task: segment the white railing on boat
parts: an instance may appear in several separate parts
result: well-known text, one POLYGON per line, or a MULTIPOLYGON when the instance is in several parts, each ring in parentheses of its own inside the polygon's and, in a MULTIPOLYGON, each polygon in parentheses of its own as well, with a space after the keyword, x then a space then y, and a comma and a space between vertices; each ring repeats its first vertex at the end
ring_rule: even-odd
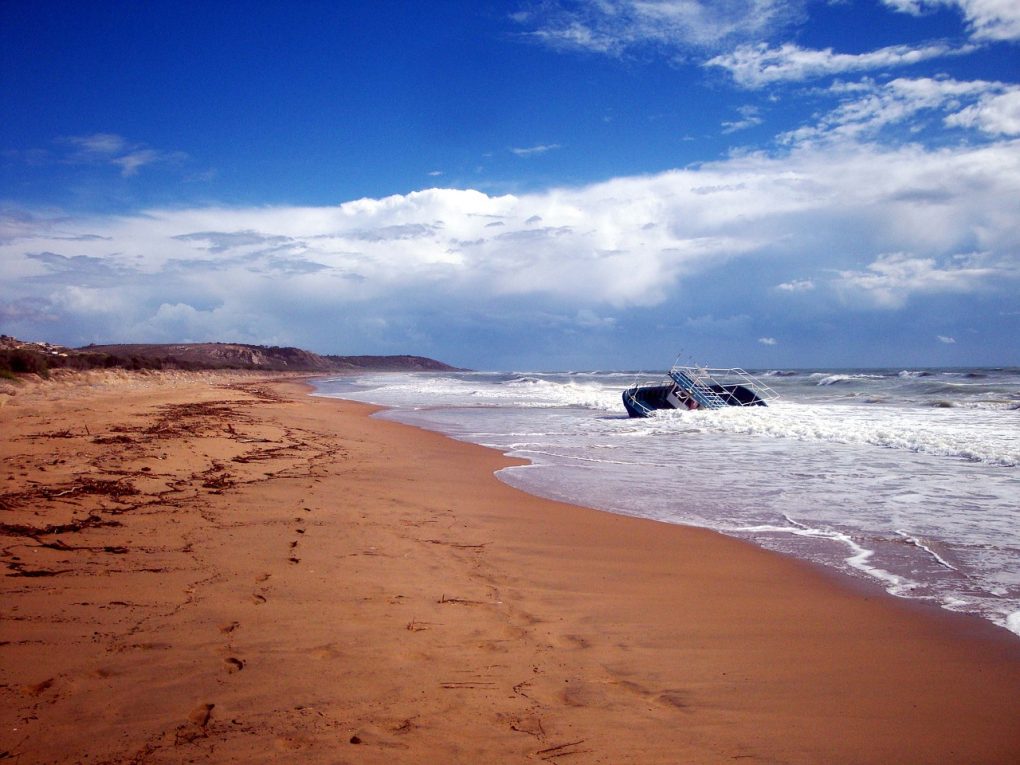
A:
POLYGON ((726 403, 711 386, 712 384, 696 373, 692 374, 688 368, 673 367, 668 374, 671 379, 682 389, 688 393, 697 402, 700 407, 712 409, 722 408, 726 403))
POLYGON ((753 391, 760 400, 768 402, 779 398, 779 394, 772 388, 741 368, 713 368, 678 365, 674 364, 668 374, 671 380, 686 390, 698 401, 699 406, 712 409, 720 408, 728 404, 717 391, 728 386, 741 385, 753 391))

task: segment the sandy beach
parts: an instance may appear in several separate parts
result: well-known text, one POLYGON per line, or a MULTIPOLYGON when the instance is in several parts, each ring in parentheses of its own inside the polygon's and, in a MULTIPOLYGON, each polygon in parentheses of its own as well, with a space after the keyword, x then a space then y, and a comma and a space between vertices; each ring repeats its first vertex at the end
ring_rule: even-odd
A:
POLYGON ((0 406, 0 526, 4 567, 0 634, 0 760, 24 763, 300 762, 305 763, 946 763, 1020 762, 1020 639, 986 622, 891 597, 804 564, 710 532, 613 515, 529 496, 501 483, 492 473, 513 462, 496 452, 376 418, 366 405, 312 397, 302 381, 222 374, 87 374, 21 387, 0 406))

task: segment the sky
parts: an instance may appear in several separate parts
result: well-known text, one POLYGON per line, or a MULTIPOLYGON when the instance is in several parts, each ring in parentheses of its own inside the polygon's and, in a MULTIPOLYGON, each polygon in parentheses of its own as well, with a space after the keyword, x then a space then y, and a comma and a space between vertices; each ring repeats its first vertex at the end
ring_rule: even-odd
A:
POLYGON ((298 346, 325 354, 422 354, 459 366, 485 370, 661 369, 679 355, 703 364, 752 368, 979 366, 1020 365, 1020 4, 1013 0, 440 0, 428 2, 70 2, 2 0, 0 12, 0 333, 63 344, 216 341, 298 346))

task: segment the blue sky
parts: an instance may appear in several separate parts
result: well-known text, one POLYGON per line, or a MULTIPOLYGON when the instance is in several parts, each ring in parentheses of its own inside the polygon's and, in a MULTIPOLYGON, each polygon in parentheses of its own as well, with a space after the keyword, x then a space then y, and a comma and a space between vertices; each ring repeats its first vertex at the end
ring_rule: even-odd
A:
POLYGON ((658 0, 366 2, 78 3, 4 0, 0 16, 0 332, 58 343, 228 341, 299 346, 326 353, 414 353, 484 369, 656 368, 682 352, 705 363, 746 367, 1020 365, 1020 5, 1013 0, 838 0, 811 2, 658 0))

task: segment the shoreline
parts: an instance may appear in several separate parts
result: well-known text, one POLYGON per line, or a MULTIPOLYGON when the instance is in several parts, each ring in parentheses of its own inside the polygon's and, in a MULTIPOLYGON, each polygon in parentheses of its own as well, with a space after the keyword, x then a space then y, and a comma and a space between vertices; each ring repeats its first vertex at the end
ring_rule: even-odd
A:
POLYGON ((369 416, 377 407, 308 394, 306 381, 225 381, 193 380, 97 394, 83 391, 2 406, 4 485, 4 612, 0 649, 4 699, 0 751, 25 762, 271 761, 296 755, 309 762, 526 762, 561 758, 578 762, 867 762, 1014 761, 1020 746, 1013 714, 1020 700, 1020 649, 1013 634, 982 619, 860 588, 840 575, 708 530, 666 524, 546 500, 508 486, 493 473, 519 460, 424 429, 369 416))
MULTIPOLYGON (((666 525, 709 532, 738 543, 803 564, 813 575, 831 579, 836 585, 849 588, 869 597, 887 597, 909 608, 918 607, 922 612, 929 611, 936 615, 948 614, 955 624, 958 617, 979 622, 965 631, 982 631, 988 627, 992 636, 1004 631, 1020 640, 1020 633, 1013 632, 1009 627, 972 612, 952 609, 932 599, 892 593, 883 586, 881 578, 869 575, 855 576, 834 566, 763 546, 750 539, 728 534, 712 527, 662 520, 560 499, 530 490, 500 476, 504 470, 537 464, 526 458, 509 456, 499 449, 456 437, 397 416, 386 416, 390 413, 397 415, 403 410, 385 405, 364 403, 373 409, 371 416, 382 415, 381 419, 405 427, 413 428, 458 442, 491 450, 507 460, 508 464, 494 471, 494 477, 509 487, 541 500, 571 504, 588 510, 666 525)), ((314 381, 323 378, 315 377, 305 381, 310 396, 362 404, 356 400, 317 394, 314 381)), ((959 625, 953 626, 948 629, 960 629, 959 625)))
MULTIPOLYGON (((381 418, 516 456, 536 471, 499 470, 496 477, 510 486, 541 498, 571 503, 629 517, 648 518, 672 525, 707 529, 807 563, 824 575, 835 573, 836 577, 873 594, 877 591, 901 601, 920 602, 950 613, 973 615, 1020 638, 1020 611, 1016 599, 970 597, 972 593, 995 592, 996 579, 982 579, 982 574, 1011 571, 1010 562, 986 563, 984 569, 968 570, 965 561, 953 560, 953 542, 932 530, 930 538, 879 527, 853 526, 855 513, 844 510, 841 516, 819 520, 809 512, 796 513, 796 521, 789 515, 791 504, 779 507, 765 503, 764 507, 781 514, 785 522, 746 512, 756 508, 753 490, 740 498, 739 521, 727 514, 728 523, 713 523, 712 513, 689 513, 692 508, 713 507, 727 490, 726 481, 716 481, 707 492, 703 482, 696 501, 691 501, 688 488, 696 488, 701 478, 682 486, 657 473, 660 498, 677 497, 674 512, 658 507, 658 499, 648 491, 640 504, 613 487, 613 466, 637 459, 615 437, 600 430, 601 445, 623 446, 626 457, 611 458, 609 469, 596 476, 586 476, 570 464, 598 463, 601 457, 590 449, 581 456, 574 453, 574 445, 554 440, 562 435, 553 425, 553 440, 542 441, 543 433, 518 450, 513 438, 501 437, 497 419, 462 420, 452 413, 461 405, 484 407, 482 402, 455 401, 446 399, 454 389, 443 389, 441 403, 420 406, 398 395, 394 404, 378 403, 381 418), (939 579, 948 569, 956 578, 956 588, 939 579), (938 564, 935 575, 917 572, 933 561, 938 564), (560 460, 556 447, 564 447, 571 456, 560 460), (929 546, 939 547, 949 546, 941 555, 929 546), (762 527, 748 531, 738 528, 742 525, 762 527)), ((345 397, 345 392, 332 393, 328 378, 322 378, 324 397, 345 397)), ((531 420, 526 427, 515 422, 514 427, 526 431, 542 427, 531 420)), ((392 394, 384 383, 382 401, 393 401, 392 394)), ((960 546, 974 549, 984 545, 980 539, 960 546)), ((983 496, 971 484, 971 498, 983 496)), ((1009 550, 1008 540, 982 540, 1002 544, 1009 550)), ((993 488, 992 502, 984 510, 996 509, 993 488)), ((485 404, 496 401, 481 392, 485 404)), ((605 401, 599 401, 595 409, 605 409, 605 401)), ((624 475, 621 480, 633 480, 633 475, 624 475)), ((320 383, 312 380, 316 393, 320 383)))

